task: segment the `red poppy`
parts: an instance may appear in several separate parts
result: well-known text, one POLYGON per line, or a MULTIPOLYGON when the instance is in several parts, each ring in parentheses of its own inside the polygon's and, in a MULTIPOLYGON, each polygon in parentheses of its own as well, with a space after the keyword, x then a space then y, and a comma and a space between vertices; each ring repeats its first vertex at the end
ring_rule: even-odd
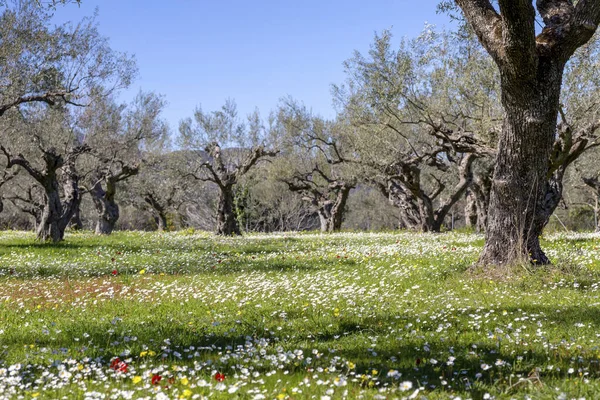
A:
POLYGON ((416 365, 420 365, 421 364, 421 360, 422 359, 418 358, 416 360, 416 365))
POLYGON ((112 270, 111 274, 114 276, 118 274, 118 272, 115 268, 114 270, 112 270))
POLYGON ((225 375, 219 372, 217 372, 214 377, 218 382, 221 382, 225 380, 225 375))
POLYGON ((117 357, 111 363, 110 368, 117 372, 120 372, 124 373, 128 372, 128 365, 117 357))
POLYGON ((155 374, 152 377, 151 382, 153 385, 157 385, 161 380, 162 378, 163 377, 157 374, 155 374))

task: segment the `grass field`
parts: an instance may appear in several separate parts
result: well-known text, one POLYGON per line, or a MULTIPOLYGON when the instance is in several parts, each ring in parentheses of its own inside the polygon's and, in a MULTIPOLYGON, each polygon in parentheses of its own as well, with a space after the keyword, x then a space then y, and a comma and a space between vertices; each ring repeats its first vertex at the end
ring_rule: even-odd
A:
POLYGON ((18 232, 0 233, 0 398, 81 398, 90 399, 167 398, 320 399, 469 398, 600 399, 600 235, 580 234, 549 236, 544 244, 557 266, 537 269, 515 269, 500 282, 467 272, 484 242, 480 236, 456 233, 436 235, 404 233, 312 235, 308 234, 251 235, 240 238, 221 238, 193 232, 167 233, 119 233, 102 238, 86 233, 69 235, 60 245, 37 244, 33 234, 18 232))

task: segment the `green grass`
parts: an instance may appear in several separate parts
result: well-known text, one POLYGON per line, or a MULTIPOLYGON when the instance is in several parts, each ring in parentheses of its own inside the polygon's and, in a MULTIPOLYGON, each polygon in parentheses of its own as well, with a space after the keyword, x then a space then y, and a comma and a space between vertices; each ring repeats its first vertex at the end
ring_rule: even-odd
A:
POLYGON ((483 243, 481 236, 453 233, 438 235, 403 233, 318 235, 314 234, 249 235, 241 238, 219 238, 205 233, 118 233, 104 238, 87 233, 70 235, 59 245, 38 244, 32 234, 19 232, 0 233, 0 398, 131 398, 264 398, 268 399, 341 398, 470 398, 596 398, 600 397, 600 236, 591 234, 550 236, 543 244, 557 266, 538 269, 522 268, 500 283, 467 273, 483 243), (215 379, 216 372, 226 376, 221 383, 215 379), (120 372, 115 357, 124 363, 120 372))

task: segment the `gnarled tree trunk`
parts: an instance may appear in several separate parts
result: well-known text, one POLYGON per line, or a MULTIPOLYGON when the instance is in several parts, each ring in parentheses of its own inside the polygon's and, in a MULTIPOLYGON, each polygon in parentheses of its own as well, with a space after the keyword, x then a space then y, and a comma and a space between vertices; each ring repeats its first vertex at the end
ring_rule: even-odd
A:
POLYGON ((35 168, 20 154, 15 157, 4 147, 0 145, 0 149, 7 159, 7 167, 20 166, 41 185, 45 193, 45 204, 37 231, 38 239, 45 241, 50 240, 57 242, 64 238, 64 232, 75 211, 80 199, 79 178, 75 170, 75 162, 78 156, 90 150, 87 144, 70 149, 65 159, 53 148, 44 151, 43 157, 46 167, 41 171, 35 168), (62 169, 63 177, 63 190, 64 198, 61 202, 60 189, 57 175, 58 169, 62 169))
POLYGON ((466 226, 472 227, 477 232, 484 232, 487 224, 487 218, 491 185, 491 177, 486 174, 479 174, 475 176, 470 188, 468 188, 466 197, 465 214, 466 226))
POLYGON ((217 222, 216 233, 219 235, 240 235, 241 233, 237 219, 235 207, 233 185, 222 185, 220 188, 217 211, 217 222))
POLYGON ((127 165, 120 161, 116 162, 121 165, 119 169, 115 171, 110 168, 104 171, 97 173, 94 184, 90 191, 97 213, 97 221, 95 231, 96 234, 108 235, 112 233, 119 218, 119 207, 115 200, 117 188, 117 183, 125 180, 132 176, 137 175, 139 171, 139 164, 127 165), (101 185, 105 183, 106 189, 101 185))
POLYGON ((474 154, 465 154, 459 164, 459 181, 445 201, 438 201, 437 207, 434 202, 446 187, 438 180, 438 187, 432 194, 427 194, 424 190, 421 183, 421 170, 419 166, 407 166, 401 169, 402 179, 395 178, 389 179, 387 186, 380 185, 380 189, 387 194, 392 204, 402 207, 401 221, 411 229, 417 229, 423 232, 440 232, 445 219, 452 208, 461 198, 473 180, 472 166, 474 161, 478 156, 474 154))
POLYGON ((152 193, 146 193, 144 196, 144 201, 149 205, 154 217, 157 224, 157 230, 161 232, 167 230, 167 207, 163 206, 152 193))
POLYGON ((586 43, 594 34, 600 22, 600 4, 596 1, 573 1, 536 0, 535 5, 529 0, 499 0, 497 9, 487 0, 456 0, 482 44, 498 66, 501 78, 502 102, 504 114, 491 190, 485 246, 478 263, 485 266, 507 265, 529 261, 535 264, 545 264, 550 262, 540 247, 539 238, 549 217, 548 213, 554 200, 547 201, 548 181, 551 176, 551 152, 557 132, 557 120, 564 67, 576 49, 586 43), (543 28, 540 33, 536 32, 536 14, 542 16, 543 28))
POLYGON ((477 229, 478 216, 477 209, 476 196, 472 188, 466 191, 465 204, 464 212, 465 222, 465 226, 472 229, 477 229))
POLYGON ((38 239, 44 241, 51 240, 55 242, 63 240, 65 231, 67 226, 75 212, 77 206, 79 202, 80 193, 78 183, 78 176, 75 170, 74 159, 69 155, 64 163, 61 155, 57 155, 54 151, 47 151, 44 156, 46 163, 46 174, 43 178, 42 185, 45 191, 46 198, 46 202, 38 228, 37 235, 38 239), (63 194, 64 198, 61 201, 60 192, 60 187, 56 173, 59 168, 62 168, 64 182, 63 185, 63 194))
POLYGON ((344 214, 345 209, 350 192, 354 185, 342 184, 336 195, 336 198, 330 212, 331 218, 331 227, 332 231, 337 231, 341 230, 344 214))
POLYGON ((595 204, 594 209, 595 219, 596 231, 600 233, 600 220, 598 217, 598 205, 600 198, 600 181, 596 178, 583 178, 584 183, 590 187, 593 190, 596 203, 595 204))
POLYGON ((68 228, 73 229, 71 230, 79 231, 83 229, 83 223, 81 217, 81 208, 80 210, 82 197, 81 192, 79 198, 75 207, 75 211, 68 225, 68 228))
POLYGON ((548 264, 549 260, 541 249, 539 238, 549 216, 539 211, 546 208, 547 177, 549 166, 549 159, 555 137, 562 75, 564 65, 545 59, 540 59, 541 66, 537 81, 529 80, 525 81, 502 74, 502 103, 504 110, 504 120, 491 188, 485 246, 479 262, 484 265, 505 265, 529 260, 537 264, 548 264))
POLYGON ((320 222, 321 232, 336 232, 340 230, 343 222, 344 213, 350 191, 354 186, 354 184, 340 183, 336 182, 329 188, 335 190, 335 199, 331 201, 328 197, 317 201, 317 211, 320 222))
POLYGON ((90 191, 97 214, 97 221, 95 229, 95 233, 101 235, 108 235, 112 233, 119 218, 119 208, 114 199, 116 191, 115 188, 116 184, 109 179, 106 179, 107 190, 104 190, 100 181, 95 184, 90 191))

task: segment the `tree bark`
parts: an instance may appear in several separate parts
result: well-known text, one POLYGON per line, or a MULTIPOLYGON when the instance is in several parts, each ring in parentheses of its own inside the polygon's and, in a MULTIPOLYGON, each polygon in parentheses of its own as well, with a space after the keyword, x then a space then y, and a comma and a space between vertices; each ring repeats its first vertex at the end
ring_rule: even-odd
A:
POLYGON ((594 208, 595 218, 596 232, 600 232, 600 220, 598 217, 598 203, 600 199, 600 181, 596 178, 588 178, 584 177, 582 179, 586 185, 588 185, 592 190, 594 194, 595 200, 595 204, 594 208))
POLYGON ((379 188, 383 195, 388 198, 389 203, 400 210, 399 221, 399 229, 418 230, 419 222, 419 211, 414 196, 393 180, 388 180, 387 185, 378 185, 379 188))
POLYGON ((330 226, 332 231, 337 231, 341 230, 344 214, 345 209, 351 189, 355 186, 343 184, 338 191, 336 197, 335 201, 331 209, 331 221, 330 226))
POLYGON ((90 150, 87 145, 78 146, 70 150, 65 158, 53 148, 43 151, 43 158, 45 165, 44 170, 39 170, 34 167, 20 154, 15 157, 5 148, 0 145, 0 149, 7 159, 7 169, 17 165, 22 168, 41 185, 45 192, 46 201, 37 231, 37 238, 43 241, 50 240, 57 242, 64 238, 64 232, 75 211, 80 199, 79 178, 75 169, 75 162, 78 156, 90 150), (60 189, 57 173, 58 169, 62 169, 64 198, 61 202, 60 189))
MULTIPOLYGON (((54 242, 60 242, 64 237, 64 230, 61 230, 60 220, 63 213, 63 207, 60 196, 57 169, 64 167, 64 161, 62 156, 56 153, 54 149, 44 152, 44 159, 46 166, 44 173, 39 181, 45 191, 46 201, 37 232, 37 238, 42 241, 52 240, 54 242)), ((64 191, 67 192, 67 186, 64 191)))
POLYGON ((119 218, 119 207, 115 200, 116 186, 116 182, 112 182, 110 178, 106 179, 107 188, 105 191, 102 187, 101 181, 98 181, 92 188, 90 192, 97 212, 97 221, 95 229, 95 233, 99 235, 108 235, 112 233, 119 218))
POLYGON ((217 224, 216 233, 219 235, 241 235, 241 233, 236 216, 234 197, 233 185, 222 185, 220 189, 217 212, 217 224))
POLYGON ((63 189, 64 199, 61 201, 58 181, 55 176, 52 179, 52 175, 47 178, 47 183, 44 187, 47 201, 43 211, 37 233, 38 239, 42 241, 50 240, 54 242, 58 242, 63 240, 65 231, 76 210, 79 196, 80 196, 77 177, 67 170, 65 173, 67 175, 63 189))
POLYGON ((535 264, 546 264, 550 262, 540 247, 539 237, 547 220, 541 211, 546 207, 545 200, 549 159, 553 144, 556 130, 559 100, 562 81, 563 65, 550 59, 541 58, 537 80, 519 80, 502 73, 502 103, 504 110, 504 119, 492 184, 486 233, 486 242, 479 263, 483 265, 506 265, 523 262, 529 260, 535 264))
POLYGON ((73 216, 70 221, 68 225, 69 228, 76 231, 79 231, 83 229, 83 223, 81 217, 81 201, 82 199, 81 192, 77 202, 75 206, 75 210, 73 216))
POLYGON ((166 231, 168 226, 166 214, 162 213, 159 213, 155 214, 155 221, 157 225, 157 231, 162 232, 166 231))
POLYGON ((38 224, 37 237, 40 241, 46 241, 51 240, 54 242, 58 242, 62 240, 64 236, 64 232, 60 232, 58 223, 62 210, 58 188, 56 183, 56 187, 51 183, 49 187, 44 187, 46 195, 46 204, 42 213, 42 214, 39 226, 38 224))
POLYGON ((464 213, 465 221, 465 226, 472 229, 477 230, 478 221, 477 204, 476 196, 472 188, 467 190, 466 194, 465 203, 464 213))
POLYGON ((600 3, 593 1, 578 1, 575 5, 572 1, 537 0, 535 4, 544 24, 542 31, 536 35, 535 23, 536 11, 530 0, 498 0, 498 12, 489 0, 456 0, 481 43, 497 64, 501 78, 502 103, 504 115, 492 185, 485 245, 479 263, 485 266, 507 265, 529 261, 535 264, 550 263, 540 246, 539 240, 552 202, 547 203, 548 181, 552 174, 550 169, 552 148, 557 131, 557 119, 564 66, 575 51, 592 37, 600 22, 600 3))
POLYGON ((487 219, 491 186, 491 169, 488 175, 486 172, 477 174, 467 192, 466 200, 465 213, 466 225, 473 228, 476 232, 481 233, 486 231, 487 219))
POLYGON ((330 206, 330 205, 326 206, 324 205, 317 210, 317 213, 319 217, 320 227, 320 231, 323 233, 330 232, 331 228, 330 227, 330 219, 327 210, 330 206))
POLYGON ((416 165, 407 166, 401 169, 399 177, 388 178, 387 186, 380 185, 380 190, 387 194, 392 204, 401 207, 402 211, 401 218, 401 223, 410 228, 419 230, 423 232, 440 232, 446 217, 453 207, 462 197, 473 181, 472 165, 478 155, 472 154, 464 154, 458 165, 459 175, 459 181, 445 201, 436 201, 446 186, 439 179, 437 189, 431 193, 426 193, 422 186, 421 179, 421 168, 416 165))
POLYGON ((144 200, 150 207, 154 216, 155 220, 157 224, 157 230, 161 232, 166 231, 168 226, 167 221, 167 207, 163 206, 156 198, 152 193, 146 193, 144 196, 144 200))
POLYGON ((334 182, 330 185, 329 189, 335 191, 335 199, 324 198, 320 200, 313 201, 316 205, 320 223, 321 232, 335 232, 340 231, 343 223, 345 209, 351 189, 354 188, 354 184, 334 182))

